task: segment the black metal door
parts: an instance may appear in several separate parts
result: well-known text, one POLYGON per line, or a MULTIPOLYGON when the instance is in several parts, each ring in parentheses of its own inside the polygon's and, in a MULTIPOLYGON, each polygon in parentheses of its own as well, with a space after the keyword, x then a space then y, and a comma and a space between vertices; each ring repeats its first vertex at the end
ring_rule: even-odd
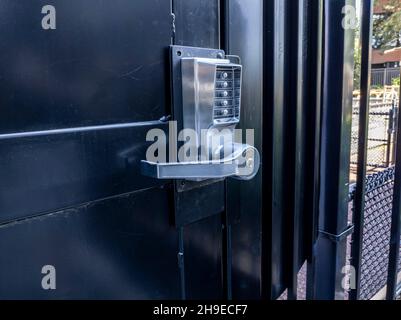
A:
POLYGON ((138 169, 138 162, 146 149, 145 136, 148 129, 162 125, 157 120, 169 112, 166 58, 166 48, 171 42, 171 10, 169 1, 77 1, 50 1, 55 10, 56 29, 44 29, 42 8, 50 3, 43 1, 6 1, 0 3, 1 17, 0 110, 0 221, 0 298, 168 298, 180 297, 179 271, 177 261, 178 234, 169 224, 169 203, 168 186, 142 176, 138 169), (47 265, 54 266, 56 273, 56 289, 43 290, 41 283, 43 277, 42 268, 47 265))
MULTIPOLYGON (((159 0, 129 1, 76 0, 28 1, 2 0, 0 7, 0 164, 0 299, 21 298, 55 299, 68 298, 207 298, 240 297, 247 292, 254 292, 250 297, 259 297, 261 273, 259 267, 261 244, 258 234, 260 210, 248 216, 242 229, 237 225, 233 239, 226 207, 226 182, 222 181, 194 186, 177 195, 177 186, 170 181, 159 181, 140 175, 139 162, 145 157, 147 131, 158 127, 167 131, 167 124, 158 120, 171 114, 170 99, 168 46, 174 44, 216 48, 222 47, 231 53, 244 55, 245 83, 261 71, 261 52, 247 55, 239 42, 254 34, 248 41, 255 49, 261 48, 261 24, 250 24, 250 16, 261 13, 262 1, 250 1, 245 7, 241 1, 195 0, 159 0), (192 209, 202 212, 201 218, 179 227, 174 225, 173 217, 177 210, 190 215, 192 209), (234 15, 245 28, 236 30, 238 38, 229 35, 228 14, 234 15), (48 266, 54 267, 56 288, 43 288, 43 280, 48 274, 48 266), (234 247, 246 250, 232 258, 232 240, 234 247), (54 16, 49 18, 48 4, 52 6, 54 16), (174 200, 180 197, 179 208, 174 200), (242 237, 249 233, 249 241, 242 237)), ((261 110, 261 82, 247 88, 243 100, 255 113, 261 110)), ((248 193, 258 186, 251 182, 242 187, 248 193)), ((260 190, 252 195, 260 202, 260 190)))

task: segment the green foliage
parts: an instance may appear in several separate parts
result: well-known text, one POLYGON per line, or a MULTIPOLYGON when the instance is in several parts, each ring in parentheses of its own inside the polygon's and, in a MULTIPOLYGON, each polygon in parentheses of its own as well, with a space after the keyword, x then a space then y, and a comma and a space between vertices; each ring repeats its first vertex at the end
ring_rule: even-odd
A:
MULTIPOLYGON (((393 47, 397 47, 401 46, 401 0, 390 0, 384 8, 386 12, 382 15, 378 16, 374 19, 373 26, 373 44, 374 48, 387 49, 393 47)), ((376 0, 376 3, 381 1, 380 0, 376 0)))
POLYGON ((393 78, 392 81, 392 85, 395 86, 399 86, 400 84, 400 78, 393 78))

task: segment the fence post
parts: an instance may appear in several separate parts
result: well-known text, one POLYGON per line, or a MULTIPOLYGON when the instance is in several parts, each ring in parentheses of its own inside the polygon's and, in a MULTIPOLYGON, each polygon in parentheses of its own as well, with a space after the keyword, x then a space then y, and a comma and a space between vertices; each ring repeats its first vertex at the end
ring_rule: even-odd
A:
POLYGON ((383 79, 383 87, 387 85, 387 68, 384 68, 383 79))
POLYGON ((396 106, 394 106, 393 113, 393 127, 392 140, 393 138, 392 147, 392 157, 391 162, 394 166, 395 162, 396 150, 397 141, 397 137, 398 127, 399 127, 397 119, 398 119, 398 107, 396 106))
MULTIPOLYGON (((319 235, 315 245, 315 299, 323 300, 344 299, 343 275, 342 271, 346 261, 346 235, 353 231, 348 226, 349 165, 350 157, 351 123, 347 120, 352 117, 352 85, 354 62, 353 52, 355 31, 351 28, 343 28, 341 21, 344 17, 342 11, 345 5, 350 4, 349 0, 324 0, 324 24, 323 59, 324 63, 323 72, 321 139, 319 207, 319 221, 318 225, 319 235)), ((355 5, 354 0, 350 3, 355 5)))
POLYGON ((390 164, 391 150, 392 138, 394 129, 393 127, 394 123, 393 119, 394 115, 394 99, 393 99, 391 108, 389 111, 389 117, 387 133, 387 141, 386 158, 385 165, 387 168, 390 164))
POLYGON ((354 202, 353 220, 354 228, 353 238, 351 249, 351 265, 355 271, 355 286, 350 293, 350 299, 355 300, 359 299, 362 249, 364 217, 365 199, 366 166, 367 158, 368 135, 369 117, 370 87, 371 65, 371 50, 373 22, 372 23, 373 9, 373 0, 367 0, 362 2, 362 17, 361 40, 361 89, 359 113, 358 159, 357 178, 354 202))

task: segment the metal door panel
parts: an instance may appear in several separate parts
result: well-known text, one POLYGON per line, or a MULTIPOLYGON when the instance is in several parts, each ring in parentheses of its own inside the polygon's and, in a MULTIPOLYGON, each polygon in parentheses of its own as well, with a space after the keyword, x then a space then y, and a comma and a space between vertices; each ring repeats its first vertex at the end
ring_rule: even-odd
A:
POLYGON ((41 12, 42 6, 47 5, 48 1, 36 0, 26 1, 2 0, 0 4, 0 13, 2 21, 0 25, 0 102, 1 108, 0 133, 39 130, 137 121, 156 120, 166 114, 165 96, 166 78, 166 47, 170 44, 172 26, 169 1, 159 0, 138 1, 120 0, 109 2, 98 0, 55 0, 50 2, 56 9, 56 30, 42 30, 41 21, 44 16, 41 12))
POLYGON ((2 222, 52 211, 94 200, 162 184, 163 182, 144 177, 140 171, 140 161, 145 154, 147 145, 146 136, 147 131, 153 128, 164 128, 164 125, 156 124, 152 122, 147 125, 134 124, 131 128, 120 128, 57 134, 48 134, 37 136, 29 136, 6 139, 0 136, 0 174, 1 178, 0 191, 0 222, 2 222))
POLYGON ((169 226, 168 204, 169 200, 168 191, 162 188, 154 188, 146 191, 132 193, 94 202, 89 204, 18 222, 7 224, 0 227, 0 299, 152 299, 176 299, 180 298, 179 271, 177 261, 177 232, 169 226), (41 284, 43 275, 41 271, 44 265, 53 265, 56 269, 56 290, 43 290, 41 284))
MULTIPOLYGON (((157 120, 172 113, 169 106, 168 49, 170 43, 213 48, 220 48, 220 3, 227 2, 215 0, 151 0, 144 1, 56 0, 52 2, 57 11, 57 30, 41 30, 41 7, 49 3, 38 0, 28 2, 5 0, 0 2, 0 15, 5 18, 0 27, 0 207, 0 298, 65 298, 90 299, 119 298, 129 299, 164 298, 222 298, 228 296, 228 257, 231 253, 223 224, 225 220, 226 182, 191 184, 190 190, 177 192, 177 186, 168 181, 160 182, 140 175, 139 162, 145 158, 147 129, 167 127, 157 120), (57 272, 57 290, 41 289, 42 265, 55 265, 57 272), (171 224, 176 209, 197 215, 196 222, 183 221, 178 229, 171 224), (178 195, 181 208, 175 207, 178 195)), ((234 249, 240 251, 234 255, 235 276, 234 297, 260 297, 260 267, 261 250, 260 209, 260 176, 252 182, 244 182, 241 187, 243 220, 235 228, 234 249)), ((245 4, 234 2, 232 14, 240 23, 234 30, 242 40, 236 40, 232 33, 232 53, 243 55, 245 72, 252 86, 245 87, 244 102, 251 114, 245 116, 245 127, 261 129, 261 83, 255 83, 255 77, 263 72, 259 53, 262 31, 253 29, 245 4), (246 52, 241 42, 249 36, 253 53, 246 52)), ((251 11, 261 17, 261 1, 253 1, 251 11)), ((261 145, 260 135, 256 144, 261 145)))
POLYGON ((175 16, 175 44, 189 46, 211 48, 218 49, 220 45, 219 28, 219 0, 173 0, 173 9, 175 16))
MULTIPOLYGON (((184 276, 185 298, 196 299, 204 298, 215 299, 223 297, 222 264, 223 260, 222 241, 223 237, 222 230, 221 212, 225 206, 225 186, 224 181, 211 184, 201 183, 197 184, 189 183, 190 188, 186 191, 175 193, 176 216, 180 217, 179 224, 184 224, 186 220, 191 221, 194 217, 199 220, 181 228, 182 235, 182 244, 184 256, 184 276)), ((174 44, 219 49, 219 0, 173 0, 173 10, 175 17, 175 31, 174 44)))
POLYGON ((219 214, 207 218, 193 224, 189 225, 184 228, 184 244, 185 266, 185 277, 186 299, 222 299, 226 296, 223 291, 222 268, 222 230, 221 215, 219 214))
POLYGON ((171 194, 168 181, 165 189, 159 181, 143 177, 140 172, 139 163, 145 156, 147 130, 166 127, 157 120, 170 112, 166 97, 168 85, 168 47, 171 42, 172 23, 170 1, 153 0, 141 1, 120 0, 112 1, 91 0, 51 1, 56 10, 57 30, 45 30, 41 28, 41 7, 49 3, 42 1, 13 1, 5 0, 0 2, 0 106, 0 298, 92 298, 136 298, 180 298, 179 268, 177 263, 178 233, 170 224, 171 194), (57 290, 43 290, 41 267, 46 264, 55 265, 57 274, 57 290))
MULTIPOLYGON (((228 201, 232 204, 227 213, 229 218, 238 211, 240 218, 232 227, 232 274, 233 297, 238 299, 245 298, 261 298, 261 248, 262 190, 262 168, 257 175, 252 181, 242 181, 228 180, 228 201)), ((228 42, 229 54, 240 55, 243 66, 243 80, 242 103, 243 107, 240 124, 242 129, 254 129, 255 147, 262 152, 262 75, 263 23, 262 19, 263 1, 257 0, 248 1, 230 0, 228 4, 228 16, 230 20, 229 31, 227 36, 228 42)))

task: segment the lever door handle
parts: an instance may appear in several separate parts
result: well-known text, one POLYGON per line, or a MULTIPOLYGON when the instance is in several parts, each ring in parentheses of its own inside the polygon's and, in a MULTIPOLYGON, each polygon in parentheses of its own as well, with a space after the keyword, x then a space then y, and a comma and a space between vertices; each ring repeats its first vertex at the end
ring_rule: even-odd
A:
POLYGON ((222 178, 230 177, 242 180, 250 180, 257 174, 260 164, 260 155, 257 149, 249 145, 243 144, 239 144, 233 143, 233 152, 227 157, 217 160, 204 161, 182 162, 159 163, 142 160, 141 169, 143 174, 158 179, 175 179, 200 180, 222 178))
POLYGON ((260 165, 260 156, 258 150, 249 144, 234 143, 235 139, 235 127, 240 122, 241 108, 242 69, 240 57, 225 55, 223 50, 178 46, 170 46, 173 107, 173 118, 178 122, 178 127, 191 132, 195 138, 191 140, 193 150, 207 150, 215 157, 203 156, 198 154, 192 158, 190 162, 171 162, 161 163, 142 160, 141 169, 143 174, 159 179, 176 179, 201 180, 231 177, 244 180, 252 179, 257 173, 260 165), (228 151, 222 156, 221 151, 228 151), (202 136, 207 138, 202 140, 202 136))

